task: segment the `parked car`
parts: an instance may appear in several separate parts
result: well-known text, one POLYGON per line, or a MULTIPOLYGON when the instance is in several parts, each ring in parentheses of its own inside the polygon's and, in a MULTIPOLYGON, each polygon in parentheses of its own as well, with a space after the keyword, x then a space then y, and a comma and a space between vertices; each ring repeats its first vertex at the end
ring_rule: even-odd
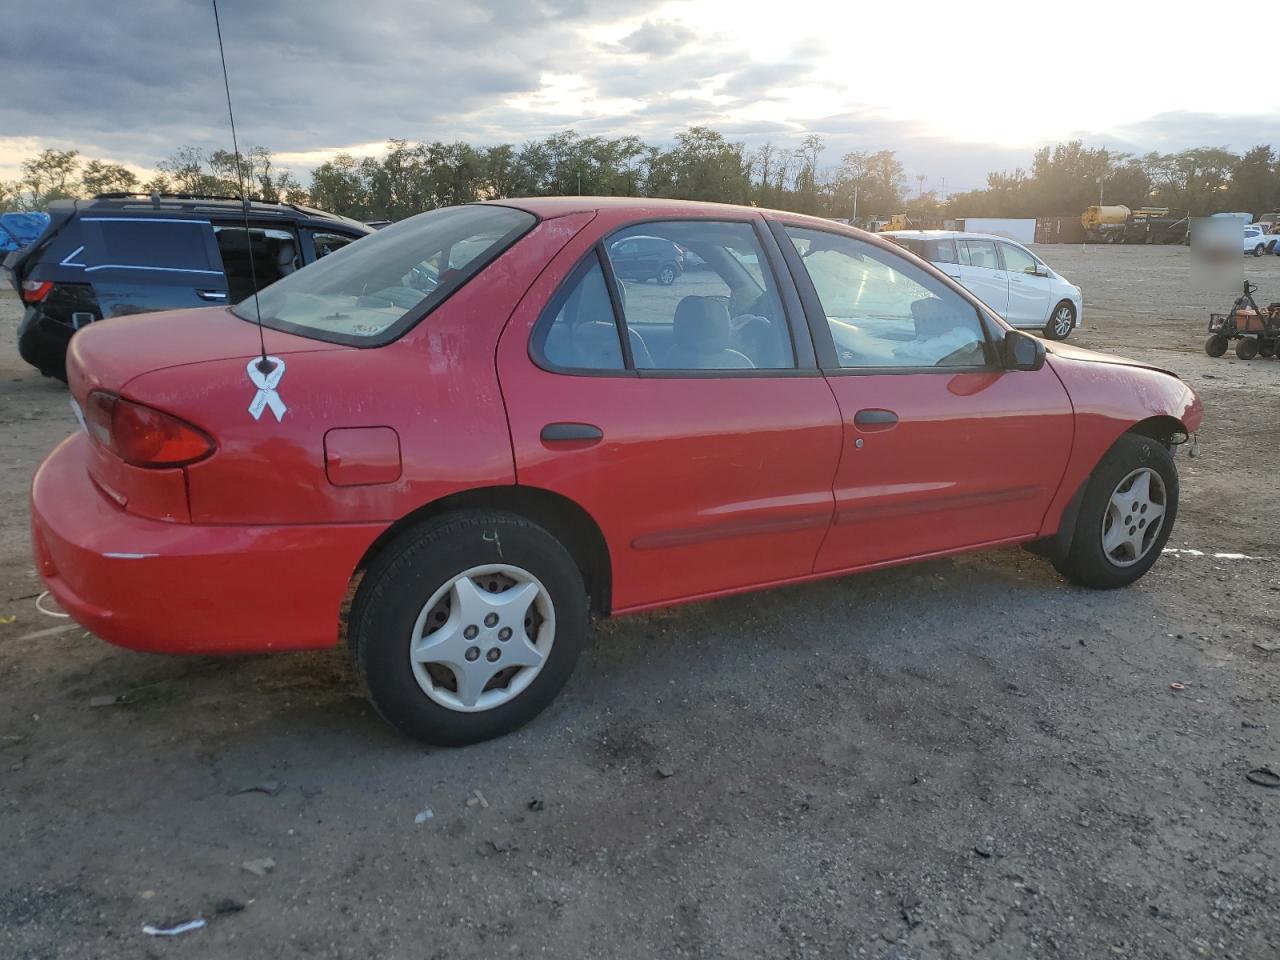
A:
POLYGON ((622 279, 647 280, 652 279, 663 285, 670 285, 684 273, 686 257, 683 249, 676 244, 661 238, 645 236, 633 236, 613 243, 609 255, 615 267, 615 275, 622 279))
POLYGON ((1256 257, 1272 252, 1278 238, 1266 235, 1262 227, 1258 225, 1245 225, 1243 229, 1242 244, 1242 251, 1246 254, 1250 254, 1256 257))
POLYGON ((50 593, 77 622, 108 642, 154 652, 220 654, 322 648, 345 642, 377 711, 400 731, 433 743, 463 744, 509 732, 537 714, 565 683, 582 648, 589 614, 616 615, 999 545, 1023 544, 1045 555, 1071 581, 1102 589, 1132 584, 1159 559, 1179 507, 1173 447, 1201 425, 1202 403, 1176 375, 1136 362, 1041 340, 1015 329, 950 276, 885 240, 819 218, 726 205, 575 197, 491 202, 437 210, 399 222, 261 291, 261 328, 253 303, 119 319, 78 333, 68 355, 69 389, 85 423, 40 465, 31 492, 35 564, 50 593), (657 237, 696 252, 709 267, 685 278, 688 294, 617 278, 613 253, 631 236, 657 237), (438 279, 425 291, 412 285, 423 271, 438 279))
POLYGON ((1016 328, 1041 330, 1050 339, 1063 340, 1080 324, 1082 316, 1082 291, 1052 269, 1038 256, 1017 242, 993 235, 953 231, 919 230, 915 231, 887 231, 882 234, 936 265, 940 270, 961 283, 1016 328))
POLYGON ((243 205, 236 199, 183 196, 108 194, 89 200, 55 201, 50 207, 50 224, 31 246, 7 256, 3 262, 26 308, 18 329, 18 350, 23 359, 47 376, 65 379, 65 354, 73 333, 91 323, 121 315, 239 301, 253 292, 255 278, 260 288, 372 231, 362 223, 299 205, 253 202, 249 206, 250 234, 245 231, 243 205))

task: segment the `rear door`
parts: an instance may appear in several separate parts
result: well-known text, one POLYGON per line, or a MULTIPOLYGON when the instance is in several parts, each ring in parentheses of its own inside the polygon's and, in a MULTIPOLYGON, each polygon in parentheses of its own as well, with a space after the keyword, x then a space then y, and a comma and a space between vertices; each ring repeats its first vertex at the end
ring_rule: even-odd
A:
POLYGON ((793 287, 779 281, 777 248, 758 220, 672 220, 630 227, 629 234, 655 235, 687 247, 707 262, 707 268, 683 275, 667 286, 619 279, 609 253, 623 257, 627 248, 604 213, 555 258, 515 311, 498 346, 498 368, 512 436, 518 483, 559 493, 583 508, 599 524, 609 545, 615 612, 637 609, 809 575, 832 515, 831 484, 842 444, 838 407, 816 365, 793 287))
POLYGON ((957 243, 960 266, 960 279, 964 286, 1002 317, 1009 306, 1009 286, 1008 277, 999 258, 995 241, 987 239, 959 239, 957 243))
POLYGON ((74 270, 93 286, 104 317, 228 303, 227 284, 210 220, 157 215, 141 217, 90 214, 80 217, 82 245, 68 254, 60 265, 74 270))
POLYGON ((1043 326, 1047 321, 1050 307, 1051 279, 1047 276, 1037 275, 1038 263, 1028 251, 1012 243, 1000 242, 999 247, 1009 282, 1009 299, 1008 308, 1004 316, 1009 323, 1020 326, 1036 327, 1043 326))

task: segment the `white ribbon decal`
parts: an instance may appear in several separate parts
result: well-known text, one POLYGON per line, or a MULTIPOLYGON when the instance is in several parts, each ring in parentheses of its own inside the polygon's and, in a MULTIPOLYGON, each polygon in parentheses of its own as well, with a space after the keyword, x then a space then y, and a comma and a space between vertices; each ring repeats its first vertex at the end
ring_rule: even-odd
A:
POLYGON ((247 375, 258 391, 248 408, 249 412, 255 420, 259 419, 265 408, 269 408, 279 423, 288 409, 276 391, 277 386, 285 373, 285 364, 279 357, 266 357, 267 362, 274 364, 273 369, 265 374, 257 368, 263 358, 254 358, 247 366, 247 375))

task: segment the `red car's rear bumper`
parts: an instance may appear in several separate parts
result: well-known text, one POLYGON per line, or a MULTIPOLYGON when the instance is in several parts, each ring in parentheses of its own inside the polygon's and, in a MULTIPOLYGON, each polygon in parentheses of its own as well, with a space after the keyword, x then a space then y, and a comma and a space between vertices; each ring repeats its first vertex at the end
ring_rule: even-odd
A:
POLYGON ((206 526, 150 520, 126 512, 97 489, 87 472, 88 437, 81 432, 67 439, 42 463, 33 480, 31 495, 33 545, 38 570, 52 595, 77 622, 102 639, 121 646, 157 652, 209 654, 258 652, 327 647, 337 641, 341 606, 354 568, 384 526, 367 524, 256 526, 206 526))

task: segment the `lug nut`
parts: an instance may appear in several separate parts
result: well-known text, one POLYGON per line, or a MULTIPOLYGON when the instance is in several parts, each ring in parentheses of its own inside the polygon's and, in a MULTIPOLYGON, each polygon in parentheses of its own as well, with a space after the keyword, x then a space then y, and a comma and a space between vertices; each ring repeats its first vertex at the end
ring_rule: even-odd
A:
POLYGON ((512 635, 512 630, 508 627, 503 627, 498 633, 498 639, 505 642, 505 641, 509 640, 512 635))
POLYGON ((488 662, 496 662, 501 656, 499 649, 495 647, 490 649, 486 655, 488 662))
POLYGON ((484 625, 487 627, 492 627, 497 624, 499 618, 496 613, 491 612, 484 617, 484 625))
POLYGON ((465 655, 466 660, 472 662, 476 661, 480 655, 480 651, 478 647, 471 647, 466 650, 465 655))
POLYGON ((464 637, 469 640, 473 639, 477 636, 479 631, 476 625, 472 624, 467 626, 464 630, 464 637))

